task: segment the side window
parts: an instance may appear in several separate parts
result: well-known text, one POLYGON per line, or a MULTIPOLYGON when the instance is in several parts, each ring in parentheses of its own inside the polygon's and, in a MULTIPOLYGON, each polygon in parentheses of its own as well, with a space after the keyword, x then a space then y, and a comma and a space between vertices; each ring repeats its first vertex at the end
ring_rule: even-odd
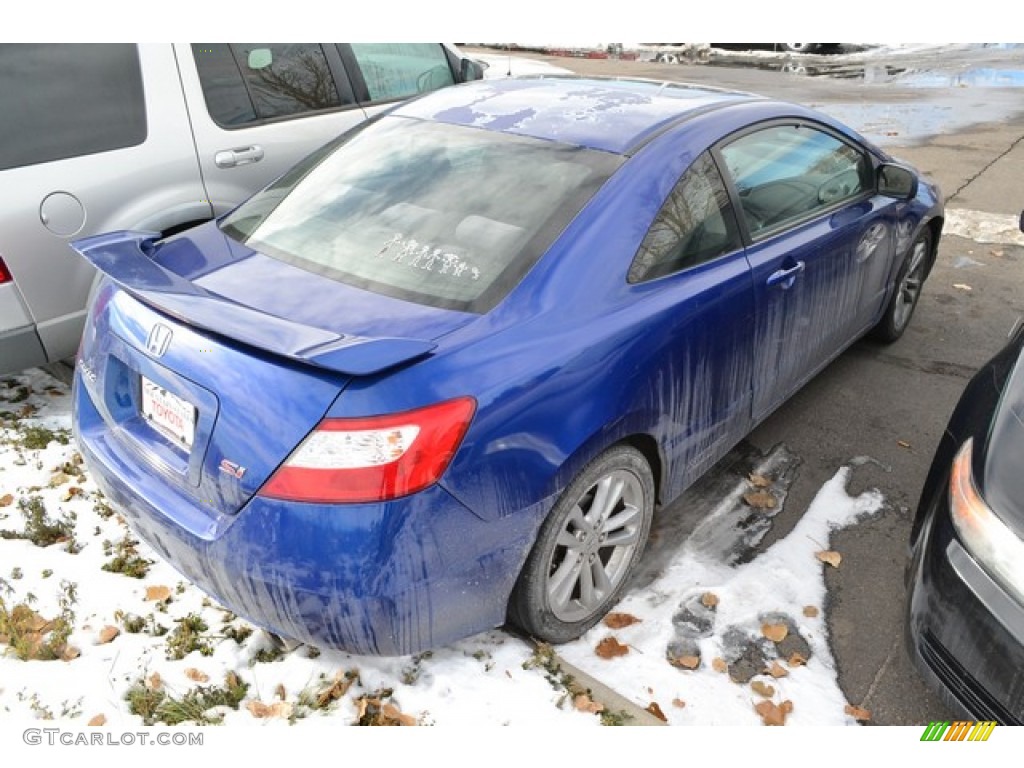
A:
POLYGON ((243 43, 239 44, 193 44, 192 48, 210 117, 223 127, 240 127, 259 120, 295 116, 342 106, 343 102, 321 46, 314 44, 243 43))
POLYGON ((729 197, 718 171, 708 152, 704 152, 687 170, 676 185, 656 217, 640 247, 628 274, 628 282, 633 283, 645 281, 701 264, 740 247, 740 241, 729 197))
POLYGON ((383 101, 404 98, 453 84, 455 80, 443 47, 436 43, 406 43, 402 44, 354 43, 350 46, 371 101, 383 101))
POLYGON ((774 231, 788 224, 811 216, 840 202, 860 196, 871 187, 870 163, 863 153, 828 133, 805 125, 778 125, 740 137, 721 149, 721 154, 738 192, 744 217, 752 236, 756 238, 762 232, 774 231))
POLYGON ((142 78, 136 46, 121 44, 0 44, 0 70, 3 74, 0 92, 0 170, 125 148, 143 143, 148 135, 142 78))

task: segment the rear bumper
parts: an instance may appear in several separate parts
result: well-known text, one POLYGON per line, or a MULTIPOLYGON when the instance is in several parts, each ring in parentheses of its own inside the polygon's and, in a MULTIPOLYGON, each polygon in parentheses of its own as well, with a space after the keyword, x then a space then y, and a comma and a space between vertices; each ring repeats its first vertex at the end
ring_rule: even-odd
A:
POLYGON ((550 501, 546 501, 488 523, 479 518, 437 485, 411 496, 383 504, 329 505, 292 503, 255 496, 235 515, 218 515, 170 493, 158 474, 145 468, 135 455, 126 455, 97 412, 78 373, 74 380, 74 424, 79 446, 96 482, 137 533, 185 576, 232 611, 273 632, 316 645, 369 654, 404 655, 445 644, 504 623, 509 594, 550 501))
POLYGON ((1024 724, 1024 608, 988 575, 956 538, 948 511, 946 494, 939 494, 914 549, 908 592, 907 644, 910 655, 921 672, 952 706, 976 720, 993 720, 1006 725, 1024 724))

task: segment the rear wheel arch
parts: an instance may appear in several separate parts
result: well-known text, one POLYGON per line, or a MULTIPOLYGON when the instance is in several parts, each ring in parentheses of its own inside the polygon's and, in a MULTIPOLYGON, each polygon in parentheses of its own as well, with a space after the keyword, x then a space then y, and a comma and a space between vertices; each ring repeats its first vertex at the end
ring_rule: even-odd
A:
POLYGON ((584 441, 568 456, 555 473, 552 492, 560 495, 570 483, 582 472, 584 468, 602 454, 620 445, 630 446, 639 451, 647 462, 653 476, 656 502, 662 502, 664 461, 660 446, 652 435, 642 432, 632 432, 613 435, 604 430, 592 435, 584 441))

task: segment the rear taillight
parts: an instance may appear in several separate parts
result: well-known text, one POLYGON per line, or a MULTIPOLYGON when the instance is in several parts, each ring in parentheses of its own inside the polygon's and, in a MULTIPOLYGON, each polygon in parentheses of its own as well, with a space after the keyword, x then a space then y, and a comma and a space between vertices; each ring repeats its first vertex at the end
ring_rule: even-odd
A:
POLYGON ((10 271, 7 267, 1 256, 0 258, 0 284, 4 284, 13 281, 13 277, 10 271))
POLYGON ((415 493, 436 482, 443 474, 455 453, 475 412, 475 400, 465 397, 402 413, 362 418, 324 419, 259 491, 262 496, 289 500, 324 503, 346 503, 383 501, 415 493))

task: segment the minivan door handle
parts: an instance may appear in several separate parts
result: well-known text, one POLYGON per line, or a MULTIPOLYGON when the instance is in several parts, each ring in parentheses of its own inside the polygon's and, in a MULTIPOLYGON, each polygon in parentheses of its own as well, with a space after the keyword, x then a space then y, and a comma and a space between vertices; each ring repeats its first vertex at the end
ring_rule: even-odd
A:
POLYGON ((251 146, 220 151, 215 154, 214 161, 216 166, 220 168, 229 168, 252 163, 257 162, 264 157, 264 151, 262 147, 258 145, 251 145, 251 146))

